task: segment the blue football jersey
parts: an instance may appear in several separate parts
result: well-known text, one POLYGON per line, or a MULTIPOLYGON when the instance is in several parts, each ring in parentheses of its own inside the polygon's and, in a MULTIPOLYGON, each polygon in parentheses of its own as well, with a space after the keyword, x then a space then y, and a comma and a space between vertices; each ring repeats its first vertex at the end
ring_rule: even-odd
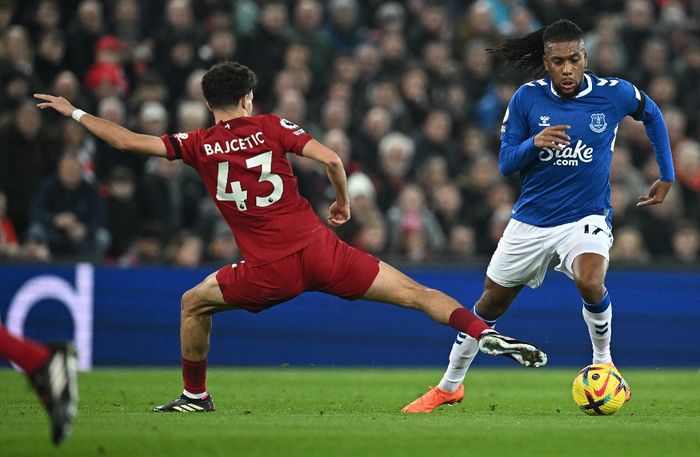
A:
POLYGON ((549 78, 533 81, 521 86, 511 99, 502 124, 499 162, 502 173, 508 175, 519 170, 523 188, 513 210, 512 218, 539 227, 550 227, 575 221, 592 214, 606 215, 610 224, 612 219, 610 204, 610 166, 619 122, 627 115, 644 122, 653 145, 661 168, 661 180, 674 181, 668 136, 660 112, 652 100, 627 81, 615 78, 601 78, 585 73, 581 89, 575 98, 563 98, 557 94, 549 78), (563 149, 534 147, 534 137, 547 126, 568 125, 572 127, 565 132, 571 137, 570 144, 563 149))

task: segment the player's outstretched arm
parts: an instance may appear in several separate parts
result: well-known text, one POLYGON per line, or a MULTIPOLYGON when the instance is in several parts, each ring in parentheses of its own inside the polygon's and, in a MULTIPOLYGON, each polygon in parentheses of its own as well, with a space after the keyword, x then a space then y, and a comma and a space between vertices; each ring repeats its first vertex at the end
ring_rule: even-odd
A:
POLYGON ((334 151, 315 140, 310 140, 304 147, 302 151, 302 155, 318 162, 325 166, 327 175, 334 189, 336 196, 336 201, 332 203, 330 207, 328 220, 331 225, 335 226, 339 226, 347 222, 350 218, 349 196, 347 190, 347 177, 342 162, 339 157, 334 151))
POLYGON ((67 117, 71 116, 85 127, 94 135, 106 142, 116 149, 129 151, 141 154, 166 157, 167 153, 166 148, 162 140, 158 136, 139 134, 110 121, 87 113, 74 107, 67 99, 46 94, 34 94, 34 97, 43 101, 36 106, 41 109, 53 109, 67 117))

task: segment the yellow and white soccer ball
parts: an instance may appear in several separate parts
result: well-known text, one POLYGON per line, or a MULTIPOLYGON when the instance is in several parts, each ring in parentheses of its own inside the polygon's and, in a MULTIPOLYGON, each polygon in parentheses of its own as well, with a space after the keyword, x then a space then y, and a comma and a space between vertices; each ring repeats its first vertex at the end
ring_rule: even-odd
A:
POLYGON ((580 410, 589 415, 612 415, 624 405, 627 387, 621 375, 613 366, 605 364, 592 364, 582 369, 575 378, 572 387, 572 396, 580 410))

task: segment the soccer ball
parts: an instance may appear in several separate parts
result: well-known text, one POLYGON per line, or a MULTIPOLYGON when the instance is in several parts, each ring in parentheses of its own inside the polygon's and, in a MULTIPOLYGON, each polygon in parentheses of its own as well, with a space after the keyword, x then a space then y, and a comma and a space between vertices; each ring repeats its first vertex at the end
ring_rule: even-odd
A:
POLYGON ((627 387, 620 373, 612 366, 605 364, 592 364, 582 369, 574 379, 572 390, 573 399, 581 411, 589 415, 612 415, 624 405, 627 387))

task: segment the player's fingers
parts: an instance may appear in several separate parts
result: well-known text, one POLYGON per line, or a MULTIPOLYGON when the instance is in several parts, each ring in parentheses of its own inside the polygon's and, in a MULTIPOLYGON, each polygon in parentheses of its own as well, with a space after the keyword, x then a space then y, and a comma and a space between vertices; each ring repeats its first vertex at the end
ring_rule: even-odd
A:
POLYGON ((36 98, 47 101, 51 101, 52 98, 56 98, 52 96, 47 94, 34 93, 36 94, 32 95, 36 98))
POLYGON ((641 207, 653 205, 660 203, 662 202, 656 198, 650 197, 640 197, 639 200, 641 200, 637 203, 636 207, 641 207))
POLYGON ((548 132, 549 136, 567 141, 571 140, 570 136, 563 131, 556 130, 554 131, 548 132))

